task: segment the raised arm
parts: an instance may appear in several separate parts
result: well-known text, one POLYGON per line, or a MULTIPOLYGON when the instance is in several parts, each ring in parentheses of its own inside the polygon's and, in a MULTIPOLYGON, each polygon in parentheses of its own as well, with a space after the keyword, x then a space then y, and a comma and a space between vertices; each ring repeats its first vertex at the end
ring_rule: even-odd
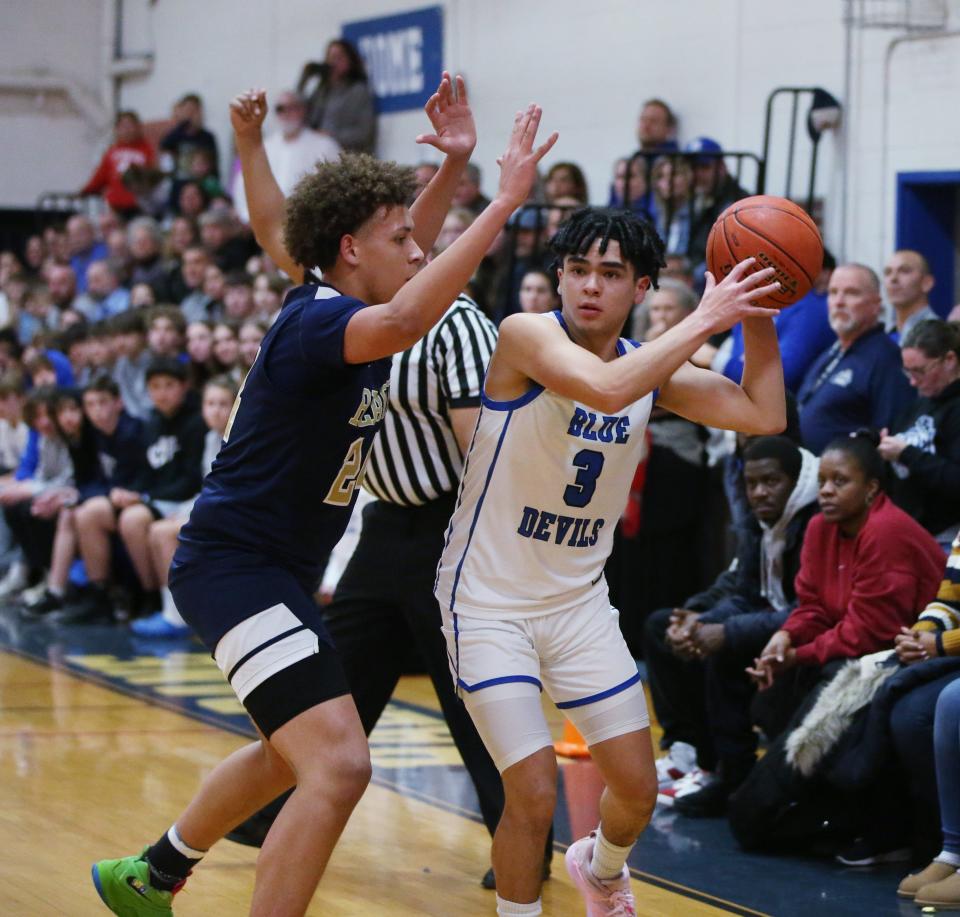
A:
POLYGON ((298 283, 303 281, 304 268, 291 259, 283 243, 283 229, 285 198, 272 172, 263 143, 262 126, 268 110, 265 89, 252 89, 235 97, 230 104, 230 116, 241 166, 251 226, 258 244, 291 279, 298 283))
POLYGON ((424 253, 431 251, 450 207, 456 188, 476 144, 476 130, 463 78, 458 75, 453 83, 449 73, 444 72, 439 88, 424 107, 435 133, 418 135, 416 143, 433 146, 445 154, 445 158, 438 171, 410 208, 414 221, 413 238, 424 253))
POLYGON ((512 212, 524 202, 536 178, 537 164, 556 142, 556 132, 537 148, 534 144, 542 113, 539 107, 533 105, 517 114, 506 152, 499 159, 501 174, 497 196, 461 237, 403 286, 390 302, 361 309, 352 316, 346 328, 344 340, 344 357, 347 363, 365 363, 405 350, 417 341, 439 320, 462 290, 477 268, 486 252, 512 212))
MULTIPOLYGON (((695 369, 685 365, 693 353, 712 335, 747 317, 762 317, 766 322, 774 312, 754 306, 750 301, 778 289, 777 285, 768 283, 774 272, 770 268, 747 275, 753 261, 749 260, 738 265, 720 284, 710 284, 697 310, 653 341, 616 360, 606 362, 587 350, 573 343, 553 317, 521 314, 510 316, 501 323, 497 347, 488 376, 499 380, 497 398, 501 397, 503 384, 508 386, 505 398, 522 395, 531 381, 559 394, 608 413, 619 411, 669 380, 680 370, 695 369)), ((730 382, 715 374, 708 373, 710 379, 730 382)))
POLYGON ((786 425, 786 410, 783 372, 775 326, 771 318, 745 318, 743 322, 744 342, 744 370, 740 386, 720 374, 690 364, 681 366, 661 389, 659 403, 671 411, 697 423, 754 435, 767 435, 781 432, 786 425))

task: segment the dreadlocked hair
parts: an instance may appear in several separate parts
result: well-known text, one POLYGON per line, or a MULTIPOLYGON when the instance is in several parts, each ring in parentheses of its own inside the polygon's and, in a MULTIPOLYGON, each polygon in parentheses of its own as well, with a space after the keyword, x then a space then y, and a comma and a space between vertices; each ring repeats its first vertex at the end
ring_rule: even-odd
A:
POLYGON ((665 246, 653 225, 648 221, 627 210, 593 207, 584 207, 577 210, 561 225, 549 244, 561 263, 566 255, 583 256, 595 242, 599 239, 599 252, 604 255, 611 240, 618 241, 622 258, 633 267, 637 277, 648 276, 654 289, 658 288, 659 269, 666 266, 664 258, 665 246))
POLYGON ((342 236, 354 233, 382 207, 405 205, 412 197, 415 187, 414 170, 395 163, 380 161, 367 154, 347 153, 341 155, 339 161, 319 163, 313 171, 301 179, 287 200, 283 235, 285 248, 296 263, 306 268, 329 269, 337 261, 342 236))

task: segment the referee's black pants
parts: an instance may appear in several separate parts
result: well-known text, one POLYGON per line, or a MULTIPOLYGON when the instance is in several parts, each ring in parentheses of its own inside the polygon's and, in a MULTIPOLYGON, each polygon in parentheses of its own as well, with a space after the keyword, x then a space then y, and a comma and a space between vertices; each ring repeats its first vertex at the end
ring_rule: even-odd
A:
POLYGON ((325 621, 340 656, 366 733, 370 734, 391 697, 400 678, 411 640, 416 648, 435 689, 446 723, 477 791, 483 820, 492 835, 502 814, 504 799, 500 776, 465 707, 454 692, 441 625, 440 609, 433 593, 437 567, 443 548, 446 528, 456 501, 452 493, 419 507, 403 507, 378 500, 365 507, 360 540, 336 588, 333 601, 326 610, 325 621))

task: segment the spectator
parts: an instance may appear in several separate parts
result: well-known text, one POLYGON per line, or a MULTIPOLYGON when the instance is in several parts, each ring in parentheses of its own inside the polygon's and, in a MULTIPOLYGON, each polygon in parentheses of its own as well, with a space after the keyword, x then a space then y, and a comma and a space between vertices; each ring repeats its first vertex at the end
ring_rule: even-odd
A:
POLYGON ((218 375, 226 375, 238 384, 242 379, 242 372, 239 365, 239 344, 238 327, 234 321, 224 320, 219 322, 214 326, 212 350, 214 368, 218 375))
POLYGON ((568 162, 559 162, 552 165, 547 174, 544 186, 547 203, 554 203, 557 198, 575 198, 577 203, 584 205, 589 204, 589 197, 586 179, 582 170, 576 163, 568 162))
POLYGON ((188 324, 186 332, 186 350, 188 358, 188 377, 193 388, 199 391, 214 374, 214 368, 212 355, 213 333, 213 324, 204 320, 194 320, 188 324))
POLYGON ((736 560, 707 590, 688 599, 681 608, 656 610, 646 621, 643 647, 654 704, 664 733, 661 745, 670 751, 657 765, 662 799, 684 814, 720 815, 731 792, 740 784, 754 764, 757 741, 750 718, 750 704, 754 691, 744 670, 785 620, 796 598, 794 588, 805 530, 816 509, 817 460, 783 436, 753 438, 745 448, 743 479, 751 516, 739 532, 736 560))
POLYGON ((645 301, 647 317, 647 326, 643 333, 638 335, 639 330, 634 322, 633 336, 638 340, 652 341, 681 321, 697 307, 699 301, 694 291, 679 281, 668 279, 659 283, 657 290, 648 292, 645 301))
POLYGON ((158 584, 149 545, 149 529, 153 521, 182 514, 199 492, 202 478, 201 468, 205 431, 202 419, 189 396, 186 368, 176 360, 157 358, 147 368, 147 386, 154 407, 144 425, 143 444, 146 461, 140 476, 131 488, 113 487, 107 495, 91 498, 76 511, 76 523, 80 550, 90 583, 89 595, 79 608, 66 608, 65 615, 90 617, 110 613, 112 607, 106 591, 110 576, 110 535, 119 532, 145 594, 139 611, 153 611, 159 607, 158 584))
POLYGON ((475 215, 468 209, 461 207, 451 207, 444 219, 440 232, 437 236, 432 253, 434 257, 447 249, 462 235, 475 219, 475 215))
POLYGON ((91 378, 103 372, 108 373, 112 372, 117 356, 113 343, 115 336, 113 326, 110 321, 100 321, 90 327, 86 351, 91 378))
POLYGON ((203 106, 201 98, 196 93, 188 93, 179 100, 174 107, 175 126, 160 141, 160 151, 166 155, 163 167, 165 171, 172 172, 175 178, 186 180, 190 178, 193 153, 198 149, 205 149, 210 153, 213 166, 213 174, 219 177, 219 161, 216 137, 203 127, 203 106))
POLYGON ((107 258, 114 261, 120 270, 121 279, 125 284, 129 279, 129 274, 132 264, 132 257, 130 253, 126 228, 113 228, 104 237, 107 249, 107 258))
POLYGON ((115 351, 117 356, 112 375, 118 385, 123 403, 128 413, 139 419, 145 419, 152 408, 146 383, 146 370, 153 357, 147 346, 146 327, 143 312, 132 310, 121 314, 111 321, 115 351))
POLYGON ((54 419, 54 402, 57 390, 50 386, 41 386, 30 392, 24 408, 24 418, 34 434, 36 445, 33 467, 28 474, 21 474, 25 467, 22 461, 15 482, 6 485, 0 493, 0 502, 7 523, 23 553, 22 559, 13 563, 0 585, 0 596, 7 600, 38 579, 49 563, 55 526, 45 514, 46 497, 53 499, 72 483, 72 466, 67 448, 57 435, 54 419), (39 513, 32 513, 34 502, 39 499, 39 513))
POLYGON ((225 317, 239 322, 251 317, 255 307, 251 277, 242 270, 229 273, 225 279, 223 303, 225 317))
POLYGON ((90 358, 88 344, 89 337, 85 322, 81 322, 61 331, 58 347, 68 357, 76 384, 85 385, 88 381, 91 374, 90 369, 90 358))
MULTIPOLYGON (((143 136, 141 123, 138 115, 132 111, 120 111, 115 120, 114 141, 104 154, 99 165, 87 183, 81 190, 80 194, 91 194, 102 193, 104 199, 111 208, 124 216, 133 216, 141 211, 137 197, 124 183, 124 175, 130 168, 145 169, 155 166, 155 154, 153 148, 143 136)), ((83 272, 77 270, 78 277, 83 276, 83 272)))
POLYGON ((120 274, 116 264, 107 259, 92 261, 87 270, 87 294, 78 299, 75 307, 87 321, 92 323, 109 318, 130 307, 131 292, 120 285, 120 274))
MULTIPOLYGON (((960 769, 956 762, 958 733, 955 708, 960 680, 955 669, 937 679, 932 679, 915 688, 893 708, 889 719, 899 751, 902 738, 909 747, 918 748, 919 755, 913 754, 907 759, 920 773, 910 775, 923 783, 924 796, 929 796, 931 785, 935 783, 939 793, 939 811, 942 828, 942 850, 925 869, 904 879, 898 889, 898 896, 911 899, 918 905, 955 909, 960 902, 957 873, 960 868, 960 825, 955 782, 960 769), (908 702, 912 729, 905 728, 904 701, 908 702), (932 751, 935 755, 935 772, 930 775, 927 759, 932 751), (948 729, 946 720, 952 717, 953 721, 948 729), (933 734, 932 750, 930 740, 931 725, 933 734), (916 758, 924 759, 918 768, 916 758)), ((936 601, 930 604, 913 628, 897 638, 897 653, 902 664, 909 666, 939 657, 955 657, 960 655, 960 536, 953 543, 951 555, 936 601)), ((918 799, 920 806, 926 800, 918 799)))
POLYGON ((648 218, 653 208, 653 199, 647 178, 647 164, 642 157, 625 157, 615 161, 613 180, 610 191, 609 206, 620 209, 630 209, 635 213, 648 218))
POLYGON ((44 284, 33 284, 28 286, 22 309, 19 312, 18 333, 21 343, 26 346, 32 343, 36 336, 44 332, 52 330, 57 327, 59 316, 54 308, 49 290, 44 284))
MULTIPOLYGON (((264 139, 264 147, 271 170, 283 195, 288 196, 299 179, 312 170, 318 162, 332 161, 339 157, 342 148, 330 135, 315 131, 306 126, 307 107, 302 97, 291 91, 280 92, 274 108, 279 128, 264 139)), ((233 187, 233 195, 236 211, 242 222, 249 223, 249 216, 242 172, 238 172, 233 187)))
POLYGON ((128 229, 128 240, 133 263, 133 268, 130 280, 132 284, 146 283, 150 285, 159 299, 164 300, 169 299, 168 282, 168 268, 162 257, 163 236, 159 224, 150 217, 138 217, 130 222, 128 229))
POLYGON ((884 267, 883 278, 887 299, 895 312, 887 330, 892 340, 900 344, 917 322, 940 318, 929 305, 928 295, 935 283, 926 258, 917 251, 905 249, 894 252, 884 267))
POLYGON ((22 376, 14 372, 7 372, 0 376, 0 476, 4 477, 11 476, 18 466, 26 447, 28 429, 23 417, 25 394, 22 376))
POLYGON ((244 377, 249 370, 258 354, 261 343, 268 329, 264 323, 254 320, 246 320, 240 327, 238 336, 239 346, 239 365, 244 377))
POLYGON ((204 281, 207 268, 212 264, 207 249, 200 245, 191 245, 183 253, 178 277, 172 280, 171 286, 181 294, 174 297, 187 321, 195 321, 207 318, 207 311, 212 299, 204 292, 204 281))
POLYGON ((185 216, 177 216, 171 223, 167 237, 164 255, 167 260, 180 262, 186 250, 193 246, 198 245, 200 240, 198 226, 194 220, 185 216))
POLYGON ((186 330, 186 322, 182 313, 176 306, 160 305, 149 312, 147 323, 147 344, 153 357, 179 360, 183 352, 184 341, 186 330))
POLYGON ((321 65, 306 65, 296 91, 307 99, 308 113, 307 122, 312 129, 328 134, 346 151, 374 153, 376 138, 376 116, 373 96, 368 84, 368 78, 362 58, 351 43, 342 39, 335 39, 328 44, 325 63, 321 65), (304 92, 308 83, 314 76, 319 76, 319 82, 310 94, 304 92))
POLYGON ((779 677, 794 666, 821 667, 836 659, 856 658, 892 646, 901 628, 911 625, 936 594, 943 575, 943 551, 929 533, 888 499, 883 491, 884 465, 874 443, 875 434, 860 433, 832 440, 820 459, 818 500, 822 511, 810 523, 804 542, 796 585, 798 604, 779 631, 773 635, 750 671, 763 692, 779 677))
POLYGON ((32 235, 27 238, 24 251, 25 270, 29 275, 34 277, 38 276, 40 272, 47 255, 46 246, 42 236, 38 235, 32 235))
POLYGON ((73 307, 77 293, 77 277, 72 267, 58 264, 53 266, 46 272, 47 286, 53 305, 59 312, 73 307))
POLYGON ((223 300, 225 288, 225 274, 216 263, 209 263, 204 271, 203 292, 208 300, 206 307, 206 318, 214 320, 219 319, 223 313, 223 300))
POLYGON ((685 160, 674 160, 665 155, 655 159, 651 172, 651 184, 653 191, 655 224, 668 252, 687 254, 696 265, 705 259, 705 237, 703 250, 693 250, 691 233, 693 212, 693 170, 685 160))
POLYGON ((153 287, 146 283, 138 283, 131 286, 129 307, 132 309, 148 309, 157 305, 157 297, 153 287))
POLYGON ((77 292, 82 293, 86 291, 86 281, 87 269, 92 262, 106 258, 108 254, 106 243, 96 240, 94 224, 85 216, 79 214, 70 218, 67 223, 67 235, 70 253, 70 266, 74 271, 77 292))
POLYGON ((684 152, 697 155, 693 160, 694 210, 695 214, 691 231, 691 251, 705 253, 707 238, 716 219, 729 205, 748 196, 748 192, 728 172, 722 153, 722 148, 718 142, 708 137, 699 137, 685 145, 684 152))
POLYGON ((490 199, 483 195, 480 189, 481 179, 481 169, 473 163, 468 163, 459 180, 453 199, 453 206, 466 209, 476 216, 488 206, 490 199))
POLYGON ((20 274, 15 274, 7 278, 0 291, 0 327, 6 329, 19 328, 20 315, 25 305, 26 298, 31 288, 31 284, 36 282, 28 279, 26 275, 20 274))
POLYGON ((551 274, 544 270, 534 269, 526 273, 521 282, 519 294, 519 303, 521 312, 544 313, 551 312, 561 307, 557 287, 551 274))
POLYGON ((415 199, 419 196, 439 170, 439 166, 434 163, 419 163, 414 170, 416 184, 413 197, 415 199))
MULTIPOLYGON (((148 537, 155 576, 161 592, 161 610, 155 614, 132 622, 131 629, 139 637, 170 639, 187 635, 192 632, 180 615, 167 585, 167 576, 177 546, 179 530, 188 519, 190 512, 181 512, 151 523, 148 537)), ((202 461, 202 471, 204 478, 210 470, 220 448, 238 388, 231 380, 221 376, 210 380, 203 388, 202 417, 207 428, 202 461)))
MULTIPOLYGON (((69 584, 70 567, 77 553, 76 507, 97 496, 105 495, 114 487, 132 487, 139 477, 144 462, 141 423, 125 413, 117 384, 106 375, 100 375, 82 393, 83 433, 79 435, 78 410, 69 410, 65 416, 61 411, 62 400, 58 400, 58 427, 68 443, 75 471, 75 490, 60 511, 53 546, 50 574, 44 592, 24 609, 29 616, 38 617, 62 612, 69 584)), ((77 623, 86 616, 57 614, 58 623, 77 623)), ((72 394, 66 403, 72 407, 74 403, 72 394)), ((86 605, 81 603, 73 607, 85 609, 86 605)))
POLYGON ((225 272, 243 270, 249 253, 247 243, 237 235, 235 218, 226 210, 211 210, 201 216, 199 222, 202 242, 212 260, 225 272))
POLYGON ((891 491, 894 501, 932 533, 946 546, 951 542, 960 522, 960 326, 936 319, 913 323, 902 341, 903 370, 920 396, 893 428, 894 433, 883 430, 879 450, 882 457, 891 463, 895 476, 891 491))
POLYGON ((675 114, 666 102, 657 98, 652 98, 643 103, 638 119, 637 128, 638 152, 650 154, 677 151, 676 133, 677 121, 675 114))
POLYGON ((196 221, 209 207, 210 199, 200 182, 190 180, 178 184, 175 211, 182 218, 196 221))
MULTIPOLYGON (((827 293, 831 276, 836 266, 835 260, 830 252, 825 250, 822 269, 809 293, 792 306, 782 309, 774 318, 783 366, 786 387, 792 394, 797 392, 813 362, 835 342, 836 338, 828 320, 827 293)), ((719 367, 723 374, 739 384, 743 370, 743 334, 741 325, 736 325, 720 349, 719 367)))
POLYGON ((881 308, 879 280, 870 268, 860 264, 847 264, 836 268, 831 277, 828 292, 828 316, 830 325, 837 339, 810 367, 798 394, 803 445, 818 455, 831 440, 863 427, 871 427, 877 430, 889 428, 913 401, 913 394, 903 374, 899 348, 887 337, 878 321, 881 308))
POLYGON ((284 295, 290 284, 280 273, 271 273, 261 272, 254 278, 253 292, 256 317, 270 325, 279 313, 284 295))

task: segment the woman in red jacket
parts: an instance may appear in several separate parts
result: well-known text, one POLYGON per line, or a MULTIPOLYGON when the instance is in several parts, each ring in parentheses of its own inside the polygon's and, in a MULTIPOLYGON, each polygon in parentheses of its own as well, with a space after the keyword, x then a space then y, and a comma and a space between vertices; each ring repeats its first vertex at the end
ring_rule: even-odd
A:
POLYGON ((133 216, 141 211, 136 197, 123 181, 124 173, 132 167, 143 169, 155 166, 155 151, 143 136, 141 121, 134 111, 122 111, 115 117, 114 142, 105 152, 96 170, 80 193, 85 194, 101 193, 110 207, 125 216, 133 216))
POLYGON ((809 522, 802 549, 800 569, 795 582, 798 604, 781 629, 775 633, 749 672, 762 690, 771 686, 777 675, 796 666, 822 666, 832 660, 858 657, 892 647, 902 627, 909 627, 937 593, 945 565, 944 551, 921 525, 893 504, 882 491, 884 464, 875 447, 880 438, 870 430, 832 441, 820 458, 818 501, 822 511, 809 522))

